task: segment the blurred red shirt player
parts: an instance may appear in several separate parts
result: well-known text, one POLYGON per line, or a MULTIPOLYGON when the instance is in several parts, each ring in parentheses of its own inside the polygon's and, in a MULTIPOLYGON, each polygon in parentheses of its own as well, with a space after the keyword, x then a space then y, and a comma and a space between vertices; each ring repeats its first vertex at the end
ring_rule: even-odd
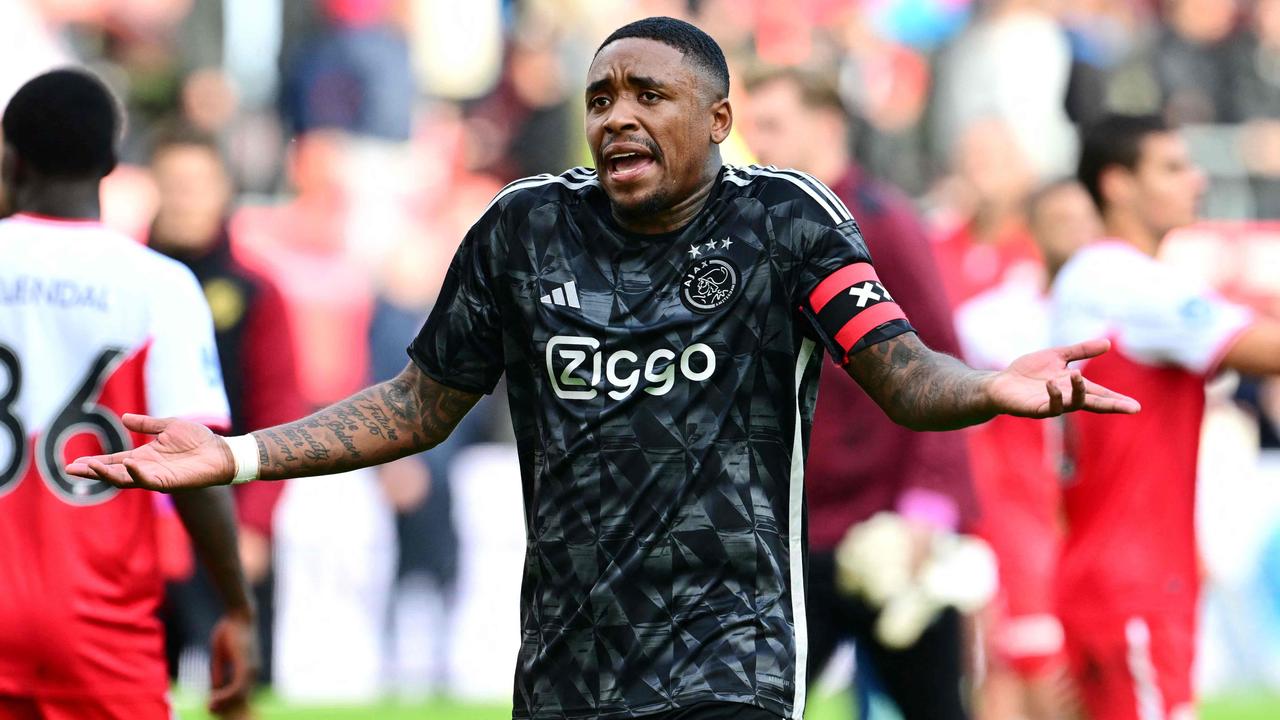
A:
MULTIPOLYGON (((992 609, 986 640, 989 661, 982 688, 983 717, 1040 720, 1068 717, 1071 703, 1061 681, 1066 672, 1063 631, 1056 614, 1054 595, 1055 569, 1061 541, 1060 499, 1061 425, 1031 423, 1019 418, 1001 418, 972 430, 970 434, 976 481, 984 508, 977 530, 990 543, 999 561, 1000 593, 992 609)), ((1044 261, 1043 270, 1009 272, 1001 283, 964 301, 957 310, 957 325, 967 361, 978 367, 991 367, 1049 340, 1049 283, 1077 250, 1102 234, 1101 222, 1090 195, 1075 179, 1058 179, 1039 187, 1026 202, 1026 224, 1044 261)))
POLYGON ((1078 176, 1102 211, 1107 237, 1075 253, 1053 284, 1051 312, 1054 340, 1109 335, 1114 351, 1087 363, 1092 380, 1124 389, 1144 406, 1141 414, 1127 418, 1078 418, 1068 421, 1067 446, 1074 469, 1063 494, 1067 533, 1059 564, 1057 596, 1072 671, 1092 720, 1178 719, 1195 717, 1191 672, 1194 655, 1199 581, 1194 517, 1197 458, 1207 379, 1223 367, 1251 374, 1280 373, 1280 323, 1259 318, 1155 258, 1162 238, 1170 231, 1193 222, 1205 182, 1179 134, 1157 117, 1112 116, 1086 130, 1078 176))
MULTIPOLYGON (((89 74, 65 69, 37 77, 18 91, 4 112, 3 205, 17 214, 0 222, 0 720, 168 720, 171 716, 161 625, 156 616, 162 589, 157 532, 157 495, 70 476, 63 465, 78 454, 123 451, 141 443, 130 412, 185 417, 226 425, 227 403, 218 369, 210 316, 198 284, 187 269, 100 225, 99 183, 115 164, 114 145, 120 124, 119 110, 105 85, 89 74)), ((225 717, 245 717, 254 661, 253 610, 237 556, 233 507, 225 487, 213 492, 173 494, 174 504, 208 570, 227 613, 212 633, 212 709, 225 717)))

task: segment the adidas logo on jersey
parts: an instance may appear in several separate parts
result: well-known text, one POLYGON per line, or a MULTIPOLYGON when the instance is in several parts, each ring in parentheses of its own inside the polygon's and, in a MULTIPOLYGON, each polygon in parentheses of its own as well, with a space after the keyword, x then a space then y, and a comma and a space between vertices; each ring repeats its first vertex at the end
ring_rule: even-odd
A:
POLYGON ((581 308, 576 288, 576 281, 570 281, 559 287, 554 288, 549 294, 543 295, 540 299, 541 303, 546 305, 561 306, 565 306, 577 309, 581 308))

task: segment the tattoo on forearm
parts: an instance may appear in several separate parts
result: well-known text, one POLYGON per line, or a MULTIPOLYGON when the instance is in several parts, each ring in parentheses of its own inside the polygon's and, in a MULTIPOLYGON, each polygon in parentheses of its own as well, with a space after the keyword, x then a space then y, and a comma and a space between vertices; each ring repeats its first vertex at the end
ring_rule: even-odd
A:
POLYGON ((914 334, 908 333, 871 346, 851 357, 848 371, 894 420, 911 428, 935 430, 958 428, 988 419, 989 412, 982 404, 982 380, 985 375, 946 355, 929 350, 914 334))
POLYGON ((383 462, 426 449, 442 441, 477 400, 479 395, 451 389, 430 380, 411 367, 394 379, 365 390, 343 401, 295 422, 257 432, 261 476, 270 479, 341 472, 383 462))

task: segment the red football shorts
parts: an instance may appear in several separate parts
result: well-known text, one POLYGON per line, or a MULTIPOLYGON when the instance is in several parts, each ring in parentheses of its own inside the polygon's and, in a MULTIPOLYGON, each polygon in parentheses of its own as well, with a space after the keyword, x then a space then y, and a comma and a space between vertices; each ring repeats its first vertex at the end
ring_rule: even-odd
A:
POLYGON ((1195 717, 1191 675, 1195 649, 1195 614, 1186 615, 1169 613, 1103 620, 1091 617, 1086 623, 1063 617, 1069 664, 1090 720, 1191 720, 1195 717))
POLYGON ((134 696, 99 698, 36 698, 0 696, 0 720, 173 720, 174 716, 166 697, 140 697, 134 696))

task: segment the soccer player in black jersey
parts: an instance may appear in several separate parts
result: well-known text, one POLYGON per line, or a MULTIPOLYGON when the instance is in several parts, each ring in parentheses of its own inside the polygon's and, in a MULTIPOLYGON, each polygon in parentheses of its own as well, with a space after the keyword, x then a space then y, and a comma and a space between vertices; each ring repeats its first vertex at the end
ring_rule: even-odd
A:
POLYGON ((1086 381, 1066 363, 1105 352, 1106 341, 1034 353, 998 373, 979 372, 925 347, 878 279, 854 219, 829 190, 805 174, 772 168, 724 166, 717 148, 733 125, 725 60, 715 41, 690 24, 654 17, 621 27, 602 44, 590 68, 584 97, 587 135, 597 167, 516 181, 499 193, 461 243, 432 315, 408 350, 412 360, 400 375, 297 422, 233 438, 218 438, 195 423, 126 415, 124 424, 157 439, 135 451, 78 460, 69 471, 119 485, 163 490, 339 472, 395 459, 434 446, 505 372, 522 470, 527 542, 521 609, 522 641, 515 675, 514 718, 800 718, 805 704, 803 460, 822 354, 853 376, 894 420, 917 429, 958 428, 1001 413, 1048 418, 1068 411, 1137 412, 1136 402, 1086 381))

